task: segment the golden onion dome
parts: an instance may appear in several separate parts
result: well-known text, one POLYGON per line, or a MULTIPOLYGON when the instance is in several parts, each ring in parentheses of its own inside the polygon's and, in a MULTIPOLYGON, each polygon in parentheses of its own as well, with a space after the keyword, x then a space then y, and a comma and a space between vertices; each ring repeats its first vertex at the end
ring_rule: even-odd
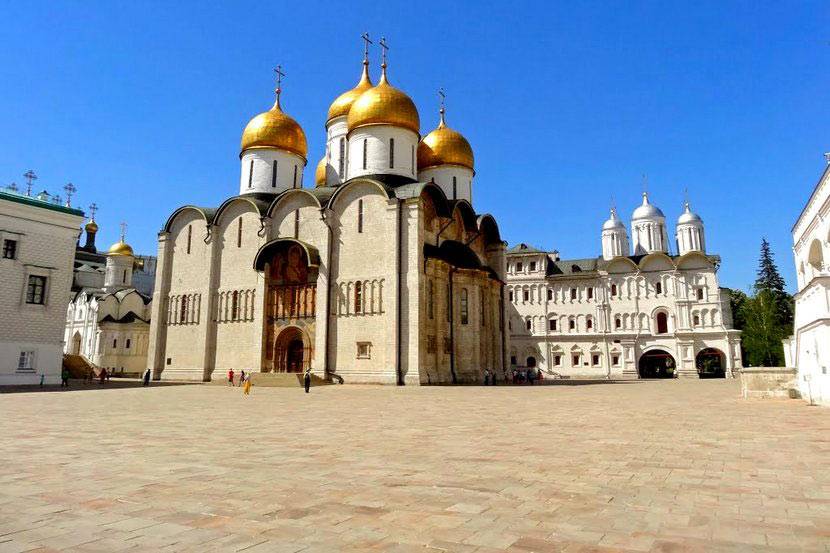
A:
POLYGON ((113 244, 108 250, 107 255, 111 255, 130 256, 134 257, 133 249, 122 239, 118 242, 113 244))
POLYGON ((442 165, 455 165, 465 167, 474 171, 474 156, 472 148, 466 138, 460 133, 446 126, 444 118, 444 111, 443 106, 440 111, 440 121, 438 127, 432 131, 419 142, 417 153, 419 170, 442 165))
POLYGON ((363 69, 361 77, 357 85, 353 88, 343 93, 334 100, 328 109, 327 125, 332 119, 343 116, 347 116, 354 101, 365 91, 373 87, 368 70, 368 60, 363 60, 363 69))
POLYGON ((320 186, 325 186, 327 178, 327 163, 325 155, 318 163, 315 173, 315 185, 319 187, 320 186))
POLYGON ((241 150, 264 148, 274 148, 284 150, 295 154, 305 159, 307 154, 307 143, 305 133, 299 124, 291 117, 282 111, 279 98, 280 92, 278 88, 276 102, 270 110, 254 117, 246 126, 243 132, 241 143, 241 150))
POLYGON ((86 232, 93 233, 97 232, 99 228, 94 219, 92 219, 86 224, 84 228, 86 232))
POLYGON ((347 123, 349 131, 362 127, 374 125, 389 125, 405 128, 419 134, 420 130, 420 122, 418 112, 414 103, 408 95, 388 83, 384 66, 379 84, 362 93, 353 103, 348 113, 347 123))

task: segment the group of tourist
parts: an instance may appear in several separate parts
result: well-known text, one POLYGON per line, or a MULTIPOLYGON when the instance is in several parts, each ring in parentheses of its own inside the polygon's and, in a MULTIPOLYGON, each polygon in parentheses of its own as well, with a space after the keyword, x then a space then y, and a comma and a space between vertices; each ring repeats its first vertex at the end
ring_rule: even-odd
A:
MULTIPOLYGON (((243 395, 250 395, 251 383, 251 372, 246 373, 243 369, 239 376, 239 386, 243 388, 243 395)), ((311 369, 307 368, 304 374, 303 378, 305 393, 309 393, 311 382, 311 369)), ((228 372, 227 377, 229 386, 234 387, 235 385, 235 379, 236 373, 231 367, 228 372)))
POLYGON ((512 384, 519 384, 526 383, 533 386, 535 380, 536 381, 541 380, 543 374, 535 368, 530 367, 526 369, 513 368, 512 373, 512 384))

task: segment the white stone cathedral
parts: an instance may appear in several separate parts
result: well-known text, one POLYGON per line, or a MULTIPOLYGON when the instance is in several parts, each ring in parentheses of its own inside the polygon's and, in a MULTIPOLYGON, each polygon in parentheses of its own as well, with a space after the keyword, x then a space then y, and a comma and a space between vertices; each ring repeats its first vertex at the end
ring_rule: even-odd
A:
POLYGON ((560 259, 558 252, 545 252, 522 243, 507 251, 508 326, 510 334, 509 365, 515 369, 537 368, 551 377, 634 378, 731 376, 732 370, 741 366, 740 332, 733 329, 728 293, 719 287, 717 276, 720 258, 706 252, 703 220, 686 204, 675 225, 676 255, 671 255, 664 213, 651 203, 644 192, 641 205, 634 210, 631 219, 631 246, 625 226, 613 208, 601 231, 601 256, 583 259, 560 259))
POLYGON ((326 153, 317 166, 314 188, 303 187, 307 152, 306 133, 282 108, 279 84, 275 106, 253 118, 242 132, 239 192, 216 207, 183 206, 172 213, 160 232, 148 362, 155 379, 222 380, 229 369, 251 371, 263 383, 274 373, 311 372, 335 381, 410 384, 481 382, 484 369, 504 375, 506 358, 503 292, 505 246, 493 216, 477 213, 471 204, 475 156, 466 138, 446 125, 442 107, 437 128, 422 138, 419 113, 411 98, 388 82, 385 58, 377 86, 371 82, 367 58, 357 85, 334 99, 325 118, 326 153))

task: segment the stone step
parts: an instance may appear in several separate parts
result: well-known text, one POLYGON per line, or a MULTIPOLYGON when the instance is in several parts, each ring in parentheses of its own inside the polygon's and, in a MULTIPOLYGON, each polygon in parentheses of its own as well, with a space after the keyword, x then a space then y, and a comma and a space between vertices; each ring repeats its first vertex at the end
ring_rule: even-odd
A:
MULTIPOLYGON (((265 373, 253 372, 251 378, 252 385, 264 387, 303 387, 303 373, 265 373)), ((318 386, 330 384, 330 382, 316 375, 312 374, 311 386, 318 386)), ((213 378, 210 383, 213 385, 228 385, 226 372, 221 378, 213 378)), ((240 375, 237 372, 234 376, 234 384, 238 387, 240 375)))

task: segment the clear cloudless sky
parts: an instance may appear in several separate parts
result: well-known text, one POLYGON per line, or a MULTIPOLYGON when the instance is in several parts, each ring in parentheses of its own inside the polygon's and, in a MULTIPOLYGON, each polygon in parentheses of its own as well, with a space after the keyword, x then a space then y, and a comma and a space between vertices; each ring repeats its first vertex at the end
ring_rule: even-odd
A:
MULTIPOLYGON (((305 128, 310 148, 304 186, 313 186, 314 169, 324 150, 324 123, 329 102, 357 82, 362 54, 361 32, 388 37, 390 81, 413 97, 420 111, 423 135, 437 124, 437 88, 446 88, 448 123, 465 134, 476 152, 475 209, 495 215, 506 241, 559 250, 563 258, 596 256, 600 251, 600 228, 613 197, 625 222, 640 200, 643 173, 653 202, 664 210, 671 234, 687 187, 692 206, 705 220, 708 251, 722 255, 721 285, 747 289, 754 280, 761 237, 767 236, 790 288, 795 287, 790 230, 824 168, 823 152, 830 150, 830 5, 826 2, 439 2, 355 1, 339 4, 307 2, 29 2, 0 0, 0 184, 23 183, 22 173, 31 167, 41 176, 36 186, 57 193, 69 180, 77 186, 76 205, 99 204, 99 249, 117 240, 119 221, 128 222, 128 241, 141 253, 156 254, 156 235, 170 213, 181 204, 215 205, 238 192, 240 133, 249 119, 273 104, 273 66, 285 67, 283 106, 305 128)), ((374 77, 378 76, 379 52, 371 49, 374 77)))

